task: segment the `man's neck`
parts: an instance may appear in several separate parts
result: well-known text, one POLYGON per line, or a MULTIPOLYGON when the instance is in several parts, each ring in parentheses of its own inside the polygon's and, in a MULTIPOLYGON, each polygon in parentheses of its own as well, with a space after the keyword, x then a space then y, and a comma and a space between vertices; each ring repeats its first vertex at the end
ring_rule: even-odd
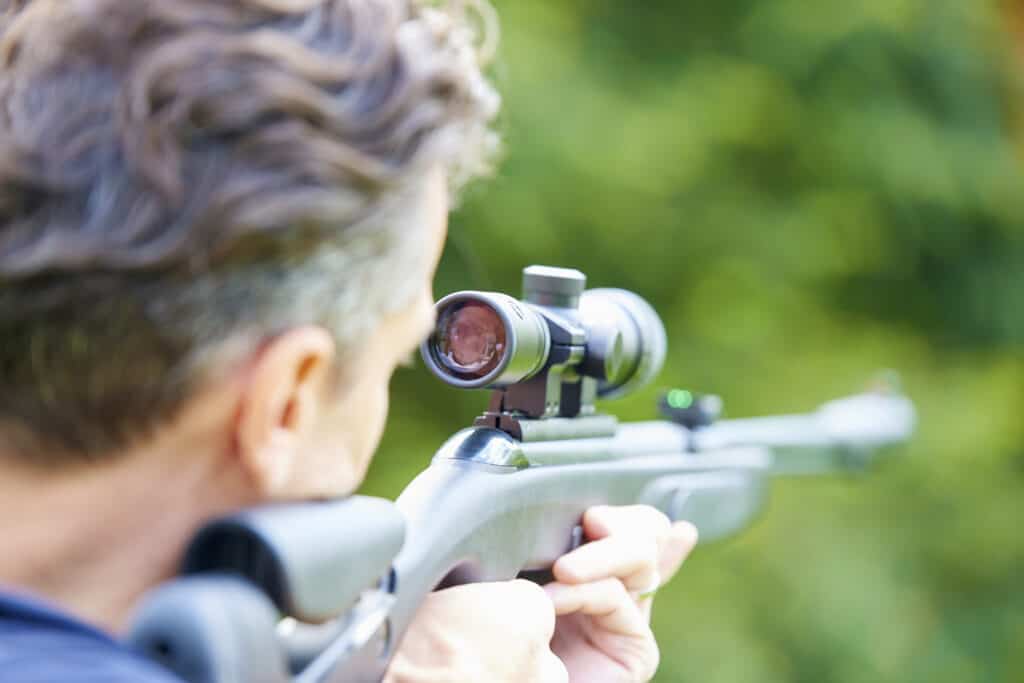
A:
POLYGON ((234 481, 231 468, 218 465, 218 458, 199 458, 192 452, 178 450, 175 454, 155 452, 123 455, 114 462, 58 474, 33 472, 9 466, 0 459, 0 537, 8 551, 0 554, 0 584, 27 590, 53 602, 82 619, 116 634, 128 625, 135 604, 142 594, 174 573, 185 545, 197 527, 209 518, 250 504, 244 482, 234 481))

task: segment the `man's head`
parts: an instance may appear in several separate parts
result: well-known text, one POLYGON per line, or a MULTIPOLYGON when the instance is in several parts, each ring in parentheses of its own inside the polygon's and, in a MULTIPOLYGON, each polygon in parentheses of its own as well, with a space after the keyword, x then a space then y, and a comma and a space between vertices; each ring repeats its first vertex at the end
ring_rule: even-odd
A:
POLYGON ((483 168, 494 142, 488 127, 497 110, 497 97, 480 74, 471 28, 456 11, 396 0, 175 0, 171 2, 32 0, 5 24, 0 42, 0 427, 4 457, 15 466, 70 470, 120 458, 170 434, 181 443, 215 442, 242 462, 262 496, 330 495, 354 487, 379 437, 386 409, 386 385, 395 364, 412 350, 431 322, 430 281, 442 245, 449 192, 483 168))

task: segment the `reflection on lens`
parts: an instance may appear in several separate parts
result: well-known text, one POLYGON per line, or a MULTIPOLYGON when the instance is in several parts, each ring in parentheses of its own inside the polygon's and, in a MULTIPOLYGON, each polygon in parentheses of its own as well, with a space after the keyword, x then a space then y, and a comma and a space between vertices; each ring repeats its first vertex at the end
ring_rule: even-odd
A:
POLYGON ((528 379, 541 370, 547 362, 551 346, 551 336, 546 318, 530 306, 501 293, 465 291, 451 294, 440 300, 435 307, 438 318, 434 332, 422 345, 421 352, 428 369, 448 384, 463 388, 503 388, 528 379))
POLYGON ((442 313, 437 326, 436 351, 439 362, 448 370, 464 378, 471 379, 483 377, 495 369, 501 361, 506 351, 506 332, 504 322, 492 307, 477 301, 469 301, 464 303, 446 308, 442 313))

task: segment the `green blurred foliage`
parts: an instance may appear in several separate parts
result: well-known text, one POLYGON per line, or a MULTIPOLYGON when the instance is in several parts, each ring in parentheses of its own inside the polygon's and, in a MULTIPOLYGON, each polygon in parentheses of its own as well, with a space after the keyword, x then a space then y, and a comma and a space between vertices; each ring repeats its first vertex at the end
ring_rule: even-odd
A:
MULTIPOLYGON (((807 681, 957 683, 1024 680, 1024 176, 1008 126, 1019 89, 998 14, 987 3, 958 0, 721 0, 710 4, 662 0, 509 0, 497 3, 505 31, 497 81, 505 96, 504 136, 508 155, 495 179, 473 191, 455 217, 436 292, 473 288, 518 292, 520 269, 531 262, 579 267, 595 286, 627 287, 649 298, 666 320, 672 347, 662 382, 722 394, 732 417, 800 410, 857 389, 879 368, 898 368, 920 411, 920 431, 911 449, 862 478, 780 482, 765 516, 741 538, 699 549, 656 603, 655 626, 664 654, 658 681, 745 682, 807 681)), ((365 491, 392 496, 420 470, 443 439, 483 409, 486 396, 444 388, 421 369, 397 375, 392 388, 392 420, 365 491)), ((659 387, 607 407, 626 419, 649 419, 659 387)))

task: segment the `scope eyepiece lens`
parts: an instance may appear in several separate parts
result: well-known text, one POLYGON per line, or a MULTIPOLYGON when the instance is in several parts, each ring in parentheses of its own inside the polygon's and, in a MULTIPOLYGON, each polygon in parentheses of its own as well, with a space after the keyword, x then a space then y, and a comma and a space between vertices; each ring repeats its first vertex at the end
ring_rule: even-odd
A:
POLYGON ((507 334, 504 321, 494 308, 480 301, 469 300, 446 307, 440 313, 436 328, 435 357, 441 366, 461 379, 479 379, 494 371, 502 361, 507 350, 507 334))

